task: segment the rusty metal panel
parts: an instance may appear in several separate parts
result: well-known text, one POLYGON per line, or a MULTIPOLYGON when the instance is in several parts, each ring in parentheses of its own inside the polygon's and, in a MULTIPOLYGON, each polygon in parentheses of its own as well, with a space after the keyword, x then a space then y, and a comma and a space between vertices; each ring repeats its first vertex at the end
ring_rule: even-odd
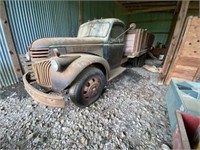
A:
POLYGON ((29 82, 30 82, 30 74, 26 73, 23 77, 23 80, 26 91, 29 93, 34 100, 48 106, 59 107, 63 108, 65 106, 65 102, 63 97, 62 96, 58 96, 44 93, 36 89, 32 86, 31 86, 29 82))
POLYGON ((76 37, 79 25, 78 18, 78 12, 79 7, 78 1, 20 1, 6 0, 5 3, 9 21, 14 41, 18 54, 25 54, 28 46, 36 39, 46 37, 76 37))
POLYGON ((11 58, 9 52, 5 38, 4 33, 2 26, 2 24, 0 21, 0 42, 1 40, 0 45, 0 88, 14 84, 18 82, 18 80, 16 74, 14 70, 13 63, 11 58))

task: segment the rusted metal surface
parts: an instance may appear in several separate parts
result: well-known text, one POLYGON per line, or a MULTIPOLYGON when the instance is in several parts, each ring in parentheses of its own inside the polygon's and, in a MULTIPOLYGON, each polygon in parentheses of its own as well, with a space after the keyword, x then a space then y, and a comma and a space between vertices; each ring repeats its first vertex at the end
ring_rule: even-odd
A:
POLYGON ((84 38, 72 38, 66 37, 68 38, 44 38, 38 39, 33 42, 31 46, 31 48, 45 48, 54 47, 58 46, 58 47, 62 46, 84 44, 103 44, 103 38, 90 37, 84 38))
POLYGON ((34 71, 36 80, 39 85, 45 87, 51 88, 52 82, 51 82, 49 73, 50 67, 51 63, 50 65, 50 60, 44 60, 42 61, 41 61, 37 63, 32 64, 33 70, 34 71))
POLYGON ((97 56, 86 54, 68 54, 65 56, 80 56, 79 58, 75 60, 62 72, 54 71, 51 67, 50 71, 50 75, 52 83, 52 88, 55 90, 59 90, 57 91, 63 90, 70 85, 83 70, 87 67, 91 65, 99 65, 103 66, 106 72, 105 73, 105 74, 108 80, 110 72, 110 68, 108 63, 104 58, 97 56))
POLYGON ((52 58, 58 65, 57 71, 60 72, 64 71, 74 60, 80 57, 81 56, 76 55, 78 56, 62 56, 58 57, 58 56, 52 58))
POLYGON ((87 101, 94 97, 99 93, 101 89, 100 86, 101 88, 100 83, 100 79, 97 77, 93 77, 89 79, 85 84, 83 88, 82 94, 84 95, 82 96, 85 102, 86 101, 87 101))
POLYGON ((23 76, 23 80, 24 84, 26 90, 32 98, 36 101, 48 106, 59 107, 63 108, 65 105, 64 98, 60 96, 57 96, 44 93, 36 89, 29 84, 30 79, 30 75, 31 74, 27 73, 23 76))
POLYGON ((111 70, 110 72, 110 76, 108 80, 109 81, 110 81, 114 78, 118 76, 120 74, 126 70, 126 68, 122 67, 118 67, 116 68, 111 70))

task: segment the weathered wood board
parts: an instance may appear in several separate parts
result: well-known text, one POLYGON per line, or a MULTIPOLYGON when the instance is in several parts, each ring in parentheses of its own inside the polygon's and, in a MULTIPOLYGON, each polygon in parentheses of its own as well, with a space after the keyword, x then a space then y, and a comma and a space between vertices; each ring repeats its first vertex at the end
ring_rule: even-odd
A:
POLYGON ((188 19, 186 28, 182 38, 181 37, 180 46, 177 54, 174 58, 174 63, 171 65, 173 65, 169 71, 166 79, 165 82, 168 85, 172 77, 173 78, 177 78, 184 79, 188 80, 195 81, 200 77, 200 18, 190 16, 188 19))

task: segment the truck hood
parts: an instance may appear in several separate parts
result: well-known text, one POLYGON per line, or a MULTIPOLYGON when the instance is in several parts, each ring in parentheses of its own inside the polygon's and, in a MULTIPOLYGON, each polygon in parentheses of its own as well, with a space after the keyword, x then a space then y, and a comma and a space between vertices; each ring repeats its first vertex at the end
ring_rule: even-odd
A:
POLYGON ((57 46, 72 45, 89 44, 103 44, 104 41, 103 38, 86 37, 82 38, 44 38, 38 39, 33 42, 31 46, 31 48, 47 48, 51 46, 57 46))

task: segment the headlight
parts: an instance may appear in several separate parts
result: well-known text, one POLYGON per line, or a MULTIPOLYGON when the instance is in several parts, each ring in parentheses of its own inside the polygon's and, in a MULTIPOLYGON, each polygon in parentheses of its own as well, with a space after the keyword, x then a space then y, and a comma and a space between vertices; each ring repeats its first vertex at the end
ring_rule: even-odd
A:
POLYGON ((28 51, 26 54, 26 58, 29 62, 31 60, 30 53, 28 51))
POLYGON ((51 67, 56 71, 58 71, 59 66, 56 60, 52 59, 51 60, 51 67))

